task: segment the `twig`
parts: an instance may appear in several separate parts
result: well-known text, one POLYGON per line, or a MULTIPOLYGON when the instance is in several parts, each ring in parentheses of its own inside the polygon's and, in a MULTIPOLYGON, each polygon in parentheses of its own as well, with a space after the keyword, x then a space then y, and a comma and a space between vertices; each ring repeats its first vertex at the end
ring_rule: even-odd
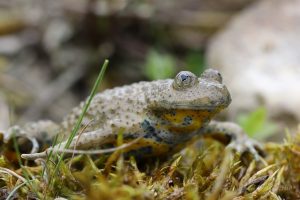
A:
POLYGON ((114 152, 118 150, 124 149, 139 141, 143 136, 140 137, 130 142, 117 147, 105 149, 95 150, 83 150, 65 149, 61 149, 49 148, 43 152, 39 153, 29 154, 23 154, 20 156, 24 159, 30 160, 34 160, 38 158, 43 158, 47 156, 48 156, 49 152, 52 151, 52 153, 63 153, 82 154, 90 154, 88 155, 97 154, 101 154, 110 153, 114 152))

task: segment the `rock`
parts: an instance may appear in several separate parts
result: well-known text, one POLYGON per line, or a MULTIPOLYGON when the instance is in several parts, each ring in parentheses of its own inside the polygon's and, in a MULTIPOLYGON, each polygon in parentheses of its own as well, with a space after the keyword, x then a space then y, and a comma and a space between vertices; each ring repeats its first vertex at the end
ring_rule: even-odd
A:
POLYGON ((264 105, 268 110, 270 115, 276 118, 279 117, 296 122, 300 122, 300 15, 300 0, 267 0, 258 2, 242 12, 231 21, 225 29, 214 37, 209 45, 208 50, 207 57, 208 66, 218 68, 224 76, 224 80, 231 92, 233 101, 229 110, 231 116, 235 116, 238 112, 251 110, 260 105, 264 105))

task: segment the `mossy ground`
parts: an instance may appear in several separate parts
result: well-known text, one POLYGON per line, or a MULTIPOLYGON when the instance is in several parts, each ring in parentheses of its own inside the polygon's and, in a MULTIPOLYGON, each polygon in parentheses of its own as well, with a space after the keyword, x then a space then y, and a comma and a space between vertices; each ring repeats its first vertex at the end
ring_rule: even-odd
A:
POLYGON ((60 165, 58 172, 54 174, 57 161, 57 156, 52 156, 50 160, 37 160, 36 163, 23 161, 21 168, 17 158, 18 154, 9 146, 1 144, 0 171, 0 197, 5 200, 8 196, 12 199, 52 199, 56 197, 63 197, 67 199, 210 199, 286 199, 300 199, 300 184, 300 132, 292 137, 288 135, 283 144, 271 143, 264 144, 264 157, 259 161, 255 161, 247 154, 240 156, 228 150, 221 144, 215 141, 207 139, 199 141, 186 147, 182 152, 165 159, 156 159, 137 161, 133 158, 125 158, 120 151, 107 155, 101 155, 93 156, 81 155, 73 157, 66 157, 60 165))

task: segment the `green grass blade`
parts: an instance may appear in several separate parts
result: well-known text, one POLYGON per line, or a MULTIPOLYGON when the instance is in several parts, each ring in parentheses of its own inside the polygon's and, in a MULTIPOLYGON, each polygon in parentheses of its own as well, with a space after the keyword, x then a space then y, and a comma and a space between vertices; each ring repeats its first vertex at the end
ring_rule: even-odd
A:
MULTIPOLYGON (((108 60, 105 60, 103 64, 100 72, 97 78, 90 95, 88 99, 83 108, 83 110, 78 120, 69 137, 64 148, 67 149, 68 149, 73 139, 77 133, 79 129, 84 116, 86 112, 89 107, 92 100, 95 95, 100 84, 103 79, 104 75, 105 72, 109 62, 108 60)), ((55 169, 54 172, 54 174, 56 174, 61 163, 64 155, 64 153, 62 153, 59 159, 55 169)))

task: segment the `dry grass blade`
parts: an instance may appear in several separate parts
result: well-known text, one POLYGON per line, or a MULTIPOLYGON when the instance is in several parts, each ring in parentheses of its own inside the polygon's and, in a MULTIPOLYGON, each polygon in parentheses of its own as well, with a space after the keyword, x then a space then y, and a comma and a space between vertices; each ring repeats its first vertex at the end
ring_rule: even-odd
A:
POLYGON ((23 177, 19 175, 13 171, 9 169, 1 167, 0 168, 0 172, 3 173, 9 174, 16 177, 17 178, 23 182, 24 182, 28 181, 23 177))
POLYGON ((233 152, 230 150, 226 149, 224 153, 224 158, 220 166, 220 171, 218 176, 215 182, 215 184, 210 195, 205 199, 209 200, 213 200, 217 199, 220 193, 221 192, 224 185, 225 179, 226 181, 226 175, 227 177, 230 168, 230 164, 233 159, 233 152))

